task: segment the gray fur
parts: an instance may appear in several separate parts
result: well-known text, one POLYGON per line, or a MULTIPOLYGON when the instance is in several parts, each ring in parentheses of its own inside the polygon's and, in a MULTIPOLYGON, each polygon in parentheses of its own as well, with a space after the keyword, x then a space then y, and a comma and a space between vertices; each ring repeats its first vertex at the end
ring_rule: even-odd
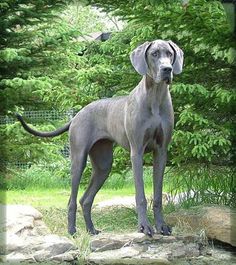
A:
POLYGON ((172 41, 168 41, 169 45, 171 46, 175 53, 176 57, 176 59, 174 63, 173 64, 173 73, 176 74, 180 74, 182 71, 184 55, 182 50, 173 42, 172 41))
POLYGON ((146 60, 146 52, 149 47, 151 44, 151 42, 145 42, 145 43, 139 46, 131 53, 130 58, 132 64, 136 71, 141 75, 146 75, 148 70, 148 66, 146 60))

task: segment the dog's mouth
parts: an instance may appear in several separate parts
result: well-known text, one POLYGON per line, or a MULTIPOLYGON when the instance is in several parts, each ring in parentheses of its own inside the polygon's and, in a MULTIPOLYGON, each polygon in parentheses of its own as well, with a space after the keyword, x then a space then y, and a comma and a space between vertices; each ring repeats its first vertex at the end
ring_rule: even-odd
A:
POLYGON ((171 84, 172 81, 171 77, 167 77, 169 76, 165 77, 164 76, 163 80, 167 85, 171 84))

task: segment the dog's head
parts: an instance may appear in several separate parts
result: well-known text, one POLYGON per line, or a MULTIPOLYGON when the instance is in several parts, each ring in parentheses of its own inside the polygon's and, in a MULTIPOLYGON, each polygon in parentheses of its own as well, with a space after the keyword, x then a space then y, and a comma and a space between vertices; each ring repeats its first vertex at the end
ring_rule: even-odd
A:
POLYGON ((149 75, 156 83, 165 82, 169 85, 171 83, 173 78, 173 74, 179 74, 182 72, 183 62, 183 52, 176 44, 171 41, 156 40, 151 42, 146 42, 138 47, 132 52, 130 56, 131 62, 137 72, 141 75, 149 75))

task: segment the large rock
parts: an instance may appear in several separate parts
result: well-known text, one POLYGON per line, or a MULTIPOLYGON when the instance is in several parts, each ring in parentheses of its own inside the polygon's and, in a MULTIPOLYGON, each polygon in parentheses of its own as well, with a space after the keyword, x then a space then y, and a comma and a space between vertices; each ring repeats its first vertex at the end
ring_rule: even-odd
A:
POLYGON ((171 264, 172 261, 181 258, 190 258, 197 257, 202 254, 199 247, 199 243, 197 238, 193 237, 191 239, 184 237, 178 238, 174 236, 168 236, 156 235, 152 238, 148 237, 141 233, 122 234, 102 234, 91 240, 91 250, 93 251, 88 258, 89 263, 106 265, 111 264, 135 264, 133 265, 142 264, 153 264, 162 265, 171 264))
POLYGON ((68 238, 50 234, 50 232, 42 220, 42 214, 31 206, 23 205, 0 205, 1 208, 6 207, 6 219, 2 221, 0 225, 1 229, 0 238, 5 239, 5 242, 1 241, 0 248, 2 253, 4 248, 5 255, 4 260, 10 263, 17 261, 37 262, 38 261, 42 262, 49 261, 70 261, 75 260, 78 255, 77 247, 68 238))
POLYGON ((148 237, 141 233, 119 234, 104 233, 92 238, 91 239, 91 249, 92 253, 87 257, 87 264, 106 265, 121 265, 125 264, 134 265, 142 265, 146 264, 153 265, 168 265, 172 264, 179 265, 197 265, 208 264, 221 265, 236 264, 236 260, 233 258, 232 253, 208 247, 200 236, 193 235, 171 236, 154 235, 153 238, 148 237))
POLYGON ((204 230, 207 237, 211 239, 215 239, 231 245, 236 247, 236 211, 228 207, 224 206, 197 206, 187 210, 182 209, 176 212, 170 214, 166 216, 166 222, 172 226, 182 226, 182 229, 184 229, 184 225, 187 229, 191 229, 193 233, 194 232, 199 232, 200 230, 204 230))

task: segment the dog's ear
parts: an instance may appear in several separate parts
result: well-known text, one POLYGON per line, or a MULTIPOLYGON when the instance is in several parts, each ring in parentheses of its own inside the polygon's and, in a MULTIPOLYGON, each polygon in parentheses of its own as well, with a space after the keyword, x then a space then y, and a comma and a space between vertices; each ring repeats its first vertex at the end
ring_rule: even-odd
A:
POLYGON ((170 40, 169 39, 168 43, 174 52, 173 69, 173 73, 176 74, 180 74, 182 71, 183 66, 184 54, 182 50, 173 42, 170 40))
POLYGON ((148 48, 149 48, 152 43, 153 42, 145 42, 145 43, 137 47, 130 55, 130 59, 133 66, 137 72, 141 75, 146 75, 148 70, 148 66, 146 60, 146 52, 148 48))

